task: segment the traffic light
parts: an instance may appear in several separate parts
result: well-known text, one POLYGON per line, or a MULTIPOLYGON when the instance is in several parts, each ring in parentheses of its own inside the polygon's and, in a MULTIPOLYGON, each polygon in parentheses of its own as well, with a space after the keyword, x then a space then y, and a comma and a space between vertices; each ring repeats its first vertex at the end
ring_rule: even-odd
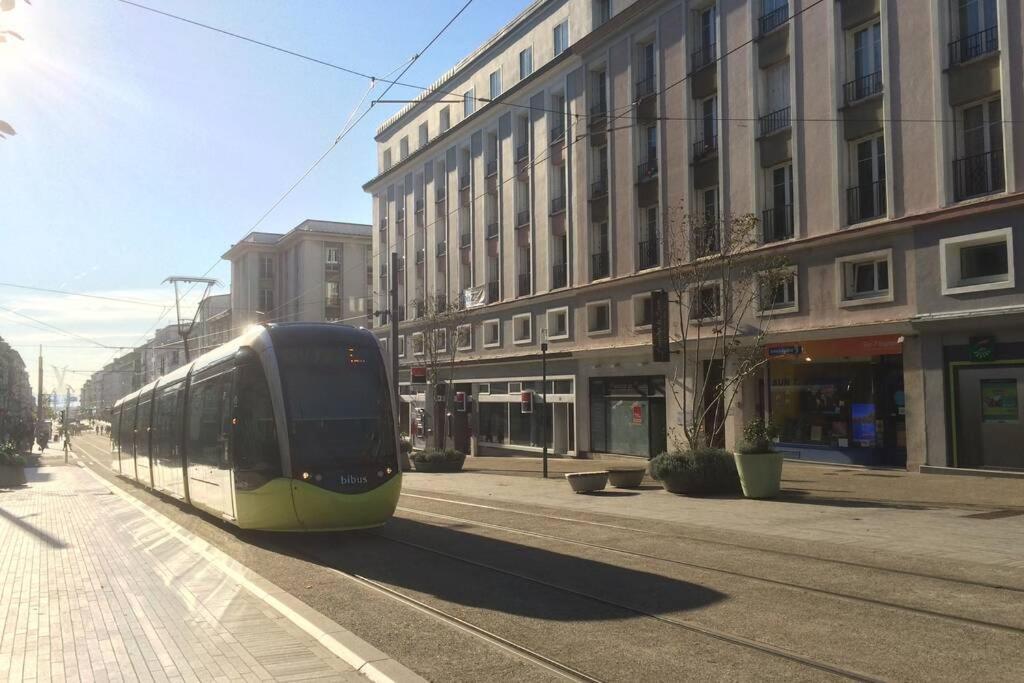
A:
POLYGON ((467 408, 467 399, 466 392, 460 391, 456 391, 454 398, 454 410, 457 412, 466 412, 467 408))
POLYGON ((529 390, 521 392, 521 414, 529 414, 533 413, 533 392, 529 390))
POLYGON ((65 410, 61 410, 59 414, 59 423, 64 425, 65 421, 65 414, 66 416, 65 410))

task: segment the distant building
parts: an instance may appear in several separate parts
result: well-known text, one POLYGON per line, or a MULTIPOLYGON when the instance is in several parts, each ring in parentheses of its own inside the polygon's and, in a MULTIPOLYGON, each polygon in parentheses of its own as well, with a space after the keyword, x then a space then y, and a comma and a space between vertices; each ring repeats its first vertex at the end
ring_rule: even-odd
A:
POLYGON ((234 333, 246 325, 257 322, 302 321, 341 321, 355 325, 369 325, 371 309, 368 302, 372 272, 371 225, 315 220, 306 220, 285 234, 257 232, 249 233, 222 256, 231 262, 231 288, 230 315, 234 333))
POLYGON ((105 412, 121 397, 141 387, 143 375, 142 366, 142 355, 140 347, 109 362, 99 371, 93 374, 84 384, 81 393, 81 407, 83 415, 104 419, 105 412))
POLYGON ((142 370, 143 374, 142 385, 147 384, 183 365, 185 361, 184 347, 176 323, 157 330, 152 340, 140 347, 142 370))
POLYGON ((18 439, 24 435, 24 430, 32 424, 34 413, 34 402, 27 369, 20 354, 0 338, 0 444, 9 438, 18 439))
POLYGON ((231 293, 208 296, 200 303, 198 313, 196 326, 190 339, 190 349, 194 349, 193 358, 226 343, 239 332, 232 329, 231 302, 231 293))

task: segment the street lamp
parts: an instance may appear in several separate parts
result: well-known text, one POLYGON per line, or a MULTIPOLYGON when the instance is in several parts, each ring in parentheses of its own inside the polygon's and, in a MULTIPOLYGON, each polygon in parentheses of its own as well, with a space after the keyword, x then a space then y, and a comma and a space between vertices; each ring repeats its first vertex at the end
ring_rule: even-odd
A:
POLYGON ((547 331, 545 327, 541 332, 542 377, 542 408, 541 412, 542 430, 542 449, 543 471, 543 478, 548 478, 548 456, 547 433, 547 396, 546 367, 546 352, 548 347, 547 340, 547 331))

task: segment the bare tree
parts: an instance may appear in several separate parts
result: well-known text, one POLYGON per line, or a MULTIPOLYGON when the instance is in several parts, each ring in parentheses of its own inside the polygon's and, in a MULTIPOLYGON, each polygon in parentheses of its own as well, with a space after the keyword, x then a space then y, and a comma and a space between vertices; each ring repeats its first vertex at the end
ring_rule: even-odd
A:
POLYGON ((792 274, 784 259, 763 253, 758 219, 752 215, 725 217, 705 213, 689 214, 681 209, 669 217, 666 233, 666 252, 670 282, 669 301, 675 319, 670 328, 670 342, 680 355, 680 362, 673 364, 673 397, 682 416, 681 425, 673 439, 675 446, 692 449, 715 444, 724 434, 725 425, 744 380, 755 375, 767 361, 763 344, 773 317, 772 312, 788 287, 793 286, 792 274))
MULTIPOLYGON (((414 316, 417 323, 413 337, 414 353, 421 342, 427 383, 425 395, 427 412, 431 413, 438 403, 436 390, 439 384, 446 384, 444 395, 444 416, 453 411, 454 393, 452 389, 456 359, 458 355, 462 336, 468 334, 469 312, 461 301, 451 302, 443 295, 413 301, 414 316), (416 342, 416 334, 422 335, 420 342, 416 342)), ((432 447, 444 448, 447 435, 445 430, 434 428, 432 447)))

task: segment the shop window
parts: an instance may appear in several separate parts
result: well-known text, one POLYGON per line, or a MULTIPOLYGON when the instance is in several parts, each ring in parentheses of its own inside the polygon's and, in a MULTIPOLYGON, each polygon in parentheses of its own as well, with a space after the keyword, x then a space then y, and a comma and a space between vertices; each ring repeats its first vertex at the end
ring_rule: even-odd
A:
POLYGON ((722 313, 721 284, 708 284, 694 289, 690 293, 690 319, 700 323, 720 320, 722 313))
POLYGON ((547 338, 552 341, 565 340, 569 338, 569 319, 568 306, 555 309, 551 309, 546 312, 547 326, 547 338))
POLYGON ((492 348, 500 346, 500 320, 488 320, 483 322, 483 344, 484 348, 492 348))
POLYGON ((417 332, 412 335, 413 349, 413 354, 421 357, 424 353, 424 336, 422 332, 417 332))
POLYGON ((764 314, 775 314, 795 312, 799 310, 797 283, 797 272, 795 268, 786 272, 774 273, 767 275, 759 275, 758 280, 758 312, 764 314))
POLYGON ((513 316, 513 344, 527 344, 532 342, 532 314, 527 313, 513 316))
POLYGON ((588 334, 593 335, 607 334, 611 332, 611 303, 609 299, 604 301, 591 302, 586 305, 588 326, 587 328, 588 334))
POLYGON ((507 386, 508 388, 507 393, 515 395, 519 394, 522 390, 523 386, 523 382, 509 382, 507 386))
POLYGON ((1013 242, 1012 227, 940 240, 940 268, 942 280, 942 294, 947 295, 1012 288, 1016 285, 1013 262, 1013 242))
POLYGON ((836 269, 837 287, 840 298, 839 305, 845 307, 866 304, 890 302, 894 299, 891 281, 892 249, 840 258, 836 260, 836 269))
POLYGON ((470 323, 458 325, 456 332, 456 349, 462 351, 472 349, 472 327, 470 323))
POLYGON ((633 323, 634 331, 645 331, 650 329, 653 319, 653 305, 650 293, 644 293, 632 296, 633 314, 633 323))
POLYGON ((477 394, 491 394, 490 384, 488 383, 482 383, 478 385, 477 394))
POLYGON ((398 353, 399 357, 405 357, 406 353, 406 336, 402 335, 398 337, 398 353))

